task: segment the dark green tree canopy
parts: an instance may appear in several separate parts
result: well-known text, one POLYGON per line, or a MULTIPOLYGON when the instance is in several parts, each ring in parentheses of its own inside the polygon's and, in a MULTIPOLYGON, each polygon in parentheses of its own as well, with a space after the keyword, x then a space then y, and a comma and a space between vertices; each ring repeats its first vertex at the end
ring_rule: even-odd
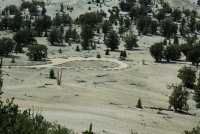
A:
POLYGON ((177 45, 169 45, 171 46, 167 46, 164 51, 164 59, 168 60, 167 61, 168 63, 171 59, 171 61, 175 61, 180 59, 181 55, 180 47, 177 45))
POLYGON ((159 23, 160 21, 165 19, 165 15, 166 15, 165 11, 163 9, 159 11, 157 15, 156 13, 156 18, 158 19, 159 23))
POLYGON ((8 11, 10 15, 13 15, 17 13, 18 11, 19 13, 19 11, 16 5, 8 5, 10 6, 6 6, 3 10, 4 11, 2 11, 4 15, 8 15, 8 11))
POLYGON ((164 12, 167 13, 171 14, 172 13, 172 9, 169 4, 170 3, 164 2, 163 1, 162 5, 164 12))
POLYGON ((165 36, 167 38, 169 38, 174 35, 176 35, 178 28, 177 24, 173 23, 171 20, 168 19, 164 21, 161 25, 161 31, 164 37, 165 36))
MULTIPOLYGON (((189 130, 185 130, 184 132, 186 134, 199 134, 200 132, 200 127, 198 126, 194 128, 190 131, 189 130)), ((199 1, 200 0, 198 0, 198 1, 199 1)))
POLYGON ((34 16, 38 16, 39 13, 37 5, 33 3, 30 3, 28 9, 30 14, 34 16))
POLYGON ((25 30, 20 30, 14 34, 13 38, 17 44, 26 45, 24 46, 31 45, 37 44, 37 42, 35 38, 34 37, 35 34, 33 30, 29 29, 23 29, 25 30))
POLYGON ((132 6, 133 8, 134 4, 135 6, 136 0, 128 0, 125 2, 126 1, 121 1, 119 4, 120 8, 122 11, 126 11, 126 12, 130 10, 132 6))
POLYGON ((89 25, 83 25, 81 30, 81 34, 80 34, 82 38, 82 44, 81 42, 82 47, 84 50, 89 49, 89 44, 91 41, 94 35, 93 36, 93 31, 91 26, 89 25))
POLYGON ((81 29, 81 34, 80 34, 83 39, 92 39, 94 35, 93 34, 93 30, 91 26, 87 24, 88 25, 83 25, 81 29))
POLYGON ((183 15, 184 13, 186 17, 187 15, 187 17, 191 15, 191 13, 190 9, 184 9, 183 11, 183 15))
POLYGON ((101 23, 103 18, 101 14, 99 13, 93 12, 89 12, 91 13, 86 13, 79 16, 79 20, 82 26, 83 25, 89 25, 93 28, 91 29, 95 28, 96 25, 101 23))
POLYGON ((132 33, 134 32, 130 31, 129 34, 125 37, 125 41, 126 45, 125 43, 125 48, 130 50, 134 48, 132 47, 138 47, 137 40, 138 42, 137 36, 132 33))
POLYGON ((190 110, 189 109, 189 105, 187 103, 188 98, 189 94, 190 93, 186 90, 182 89, 182 86, 180 85, 177 87, 175 87, 172 93, 169 98, 169 101, 170 107, 173 106, 175 111, 181 112, 186 111, 190 110))
POLYGON ((191 17, 190 19, 190 23, 188 25, 189 29, 190 27, 190 32, 194 33, 193 32, 195 31, 196 27, 196 18, 195 17, 191 17))
POLYGON ((197 85, 195 85, 194 90, 193 100, 197 103, 196 107, 199 108, 200 108, 200 73, 199 76, 197 80, 197 85))
POLYGON ((151 4, 151 0, 139 0, 140 5, 142 5, 147 6, 151 4))
POLYGON ((150 33, 154 35, 157 33, 157 29, 158 25, 157 21, 151 21, 150 28, 150 33))
POLYGON ((7 55, 13 51, 15 44, 15 42, 11 39, 6 37, 2 37, 4 38, 0 39, 0 55, 7 55))
POLYGON ((49 32, 49 34, 47 38, 47 41, 52 45, 60 45, 58 44, 63 43, 63 39, 62 34, 59 29, 54 28, 53 30, 49 32))
POLYGON ((39 28, 43 31, 47 30, 48 29, 52 26, 52 21, 50 16, 44 15, 42 16, 41 16, 35 19, 34 23, 33 24, 34 28, 35 26, 35 30, 39 29, 39 28))
POLYGON ((182 52, 186 57, 187 55, 193 48, 192 49, 191 45, 189 45, 186 43, 182 44, 180 46, 181 53, 182 52))
POLYGON ((14 16, 14 17, 11 18, 11 17, 8 18, 7 25, 8 26, 10 30, 15 31, 13 32, 20 30, 20 28, 21 28, 23 24, 23 19, 22 14, 19 10, 19 12, 16 12, 14 16))
POLYGON ((200 49, 195 49, 194 47, 194 49, 188 52, 187 56, 187 60, 191 61, 193 65, 196 65, 198 69, 198 65, 200 61, 200 49))
POLYGON ((106 40, 105 45, 113 51, 116 49, 118 49, 118 47, 120 44, 119 37, 117 33, 113 30, 111 30, 108 34, 106 40))
POLYGON ((61 16, 62 18, 62 23, 64 26, 71 25, 72 21, 72 18, 69 16, 70 15, 63 12, 61 16))
POLYGON ((37 60, 42 60, 40 59, 45 58, 45 56, 47 53, 47 47, 44 45, 32 45, 34 46, 29 46, 28 51, 26 55, 29 56, 30 59, 37 60))
POLYGON ((137 29, 142 32, 144 33, 148 33, 150 30, 149 29, 151 22, 152 21, 150 17, 146 16, 144 17, 140 17, 137 21, 137 29))
POLYGON ((53 19, 53 26, 56 26, 57 27, 62 25, 62 18, 60 14, 61 13, 56 13, 55 17, 53 19))
POLYGON ((177 76, 177 77, 181 79, 183 84, 184 84, 184 86, 189 88, 193 88, 193 83, 195 83, 196 79, 196 70, 191 69, 191 67, 186 67, 186 66, 177 71, 179 72, 177 76))
POLYGON ((137 18, 138 13, 137 15, 138 12, 136 11, 138 11, 136 7, 135 7, 131 8, 131 10, 129 12, 129 16, 131 19, 132 21, 136 16, 137 18))
POLYGON ((109 21, 105 20, 102 25, 102 31, 104 34, 104 36, 106 36, 110 29, 109 25, 109 21))
POLYGON ((163 57, 163 53, 164 47, 163 42, 159 42, 161 43, 156 43, 150 47, 150 53, 152 57, 157 61, 155 62, 161 61, 163 57))
POLYGON ((4 30, 7 30, 9 23, 9 21, 10 17, 8 17, 7 15, 5 16, 1 19, 1 22, 4 28, 4 30))
POLYGON ((64 37, 65 42, 69 42, 71 40, 75 42, 79 42, 80 38, 78 32, 77 33, 76 29, 72 29, 72 26, 68 26, 70 27, 66 30, 64 37))
POLYGON ((177 8, 173 10, 172 15, 174 21, 180 21, 182 17, 182 12, 177 8))

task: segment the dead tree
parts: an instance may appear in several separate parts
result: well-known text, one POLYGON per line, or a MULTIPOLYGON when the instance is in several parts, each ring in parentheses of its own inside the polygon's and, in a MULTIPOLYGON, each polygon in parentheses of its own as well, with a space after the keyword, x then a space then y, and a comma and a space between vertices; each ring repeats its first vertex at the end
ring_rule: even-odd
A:
POLYGON ((61 77, 62 79, 62 69, 60 72, 58 69, 57 75, 57 79, 56 77, 57 81, 57 85, 60 85, 62 81, 61 77))
POLYGON ((51 2, 51 0, 47 0, 47 4, 48 6, 51 2))

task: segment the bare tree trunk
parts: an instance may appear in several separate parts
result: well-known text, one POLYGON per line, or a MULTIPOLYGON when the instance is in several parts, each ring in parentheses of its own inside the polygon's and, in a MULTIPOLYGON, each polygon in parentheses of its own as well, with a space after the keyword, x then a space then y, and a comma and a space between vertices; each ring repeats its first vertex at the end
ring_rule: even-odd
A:
POLYGON ((62 71, 63 70, 57 72, 57 79, 56 77, 57 81, 57 85, 61 85, 62 79, 62 71))

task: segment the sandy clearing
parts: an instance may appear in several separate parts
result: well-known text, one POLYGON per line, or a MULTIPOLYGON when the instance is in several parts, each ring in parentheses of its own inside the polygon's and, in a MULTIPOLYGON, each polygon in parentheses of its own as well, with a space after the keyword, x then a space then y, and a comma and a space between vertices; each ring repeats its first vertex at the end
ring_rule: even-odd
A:
MULTIPOLYGON (((82 62, 87 61, 107 61, 117 63, 119 66, 111 68, 108 67, 107 69, 102 69, 105 70, 109 69, 114 70, 125 69, 129 67, 129 65, 123 62, 118 60, 115 58, 100 58, 90 57, 86 58, 80 57, 68 57, 67 59, 63 58, 56 58, 51 60, 50 63, 50 64, 41 65, 25 66, 12 66, 10 67, 25 68, 39 68, 37 69, 44 68, 57 68, 70 69, 70 67, 56 67, 57 65, 61 65, 68 62, 73 61, 84 61, 82 62)), ((7 66, 2 66, 7 68, 9 67, 7 66)), ((75 67, 71 67, 71 68, 76 69, 75 67)), ((79 69, 82 67, 78 68, 79 69)), ((85 69, 87 69, 86 67, 85 69)), ((89 69, 91 69, 90 67, 89 69)))

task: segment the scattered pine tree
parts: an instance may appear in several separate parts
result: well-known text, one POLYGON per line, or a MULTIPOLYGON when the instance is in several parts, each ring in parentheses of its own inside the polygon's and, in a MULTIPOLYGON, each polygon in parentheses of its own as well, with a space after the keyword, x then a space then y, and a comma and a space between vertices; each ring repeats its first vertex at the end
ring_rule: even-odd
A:
POLYGON ((77 44, 76 51, 79 52, 80 52, 80 49, 78 45, 77 44))
POLYGON ((197 104, 196 103, 196 108, 200 108, 200 73, 199 76, 197 84, 194 89, 194 94, 193 98, 194 100, 197 104))
POLYGON ((124 49, 123 56, 126 57, 127 57, 127 54, 125 50, 124 49))
POLYGON ((120 53, 120 57, 124 57, 124 52, 122 50, 120 53))
POLYGON ((163 44, 166 45, 167 45, 167 41, 165 37, 163 44))
POLYGON ((141 99, 139 98, 137 103, 136 108, 143 108, 141 99))
POLYGON ((110 55, 109 52, 108 48, 105 53, 105 55, 110 55))
POLYGON ((13 55, 11 62, 11 63, 15 63, 15 59, 13 55))
POLYGON ((50 77, 51 79, 55 79, 55 74, 53 69, 51 69, 50 72, 50 77))

